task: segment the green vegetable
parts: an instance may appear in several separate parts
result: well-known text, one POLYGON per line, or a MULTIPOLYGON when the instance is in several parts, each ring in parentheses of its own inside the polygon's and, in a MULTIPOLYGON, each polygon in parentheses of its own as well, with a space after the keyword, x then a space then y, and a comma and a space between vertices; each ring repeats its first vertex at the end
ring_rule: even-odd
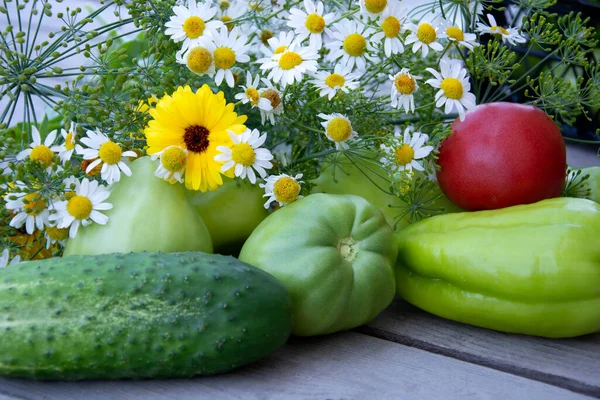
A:
POLYGON ((252 185, 246 181, 237 182, 224 176, 225 183, 218 190, 210 192, 186 191, 188 196, 205 223, 211 236, 215 252, 234 255, 238 254, 244 242, 260 222, 270 215, 263 205, 266 200, 262 197, 265 191, 257 185, 252 185))
POLYGON ((132 177, 122 176, 121 181, 113 184, 108 202, 113 204, 113 209, 104 213, 110 218, 106 225, 93 224, 80 230, 75 238, 68 241, 64 255, 85 254, 102 254, 118 252, 160 251, 164 252, 193 251, 212 252, 213 247, 209 233, 203 221, 194 208, 187 200, 183 186, 177 183, 172 185, 154 175, 157 164, 148 157, 143 157, 131 163, 132 177))
POLYGON ((567 198, 555 198, 536 203, 495 210, 437 216, 412 225, 397 233, 399 253, 396 269, 398 294, 414 305, 442 317, 495 330, 556 338, 582 335, 600 330, 600 205, 587 199, 567 198))
POLYGON ((582 175, 589 175, 589 178, 585 182, 585 187, 590 188, 590 194, 589 198, 597 203, 600 203, 600 166, 595 166, 593 167, 581 168, 582 175))
POLYGON ((294 321, 292 333, 303 336, 325 334, 352 328, 369 321, 390 304, 394 296, 395 288, 393 267, 397 253, 392 230, 379 210, 361 197, 349 195, 314 194, 283 207, 265 219, 250 236, 241 251, 240 259, 264 270, 276 277, 287 287, 292 299, 294 321))
POLYGON ((289 297, 284 287, 275 279, 262 271, 229 257, 193 252, 180 253, 139 253, 65 257, 22 263, 0 270, 0 375, 43 380, 60 380, 185 377, 223 372, 259 359, 272 352, 285 342, 291 331, 291 314, 289 297))

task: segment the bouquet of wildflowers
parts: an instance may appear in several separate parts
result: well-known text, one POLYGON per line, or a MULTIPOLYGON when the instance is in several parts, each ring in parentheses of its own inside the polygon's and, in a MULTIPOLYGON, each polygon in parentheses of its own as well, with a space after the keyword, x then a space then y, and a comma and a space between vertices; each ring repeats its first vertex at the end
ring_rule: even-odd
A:
POLYGON ((54 13, 52 0, 29 0, 0 7, 8 22, 0 37, 1 142, 2 202, 0 237, 4 248, 2 266, 14 256, 27 259, 59 255, 66 240, 79 234, 90 224, 107 224, 111 208, 111 186, 132 174, 129 164, 137 158, 149 156, 156 162, 155 176, 192 191, 218 191, 228 177, 260 187, 268 210, 284 206, 313 191, 316 180, 324 175, 342 177, 348 168, 361 172, 373 186, 369 188, 395 198, 396 219, 418 220, 444 211, 431 205, 441 196, 435 182, 437 148, 450 131, 450 123, 482 103, 506 100, 519 93, 562 124, 572 124, 576 118, 600 107, 600 67, 589 58, 596 44, 594 31, 580 15, 555 16, 548 10, 556 0, 514 0, 505 4, 497 0, 441 0, 411 5, 405 0, 233 0, 229 1, 121 0, 107 1, 84 17, 80 8, 54 13), (64 25, 44 39, 38 35, 39 26, 56 17, 64 25), (48 105, 48 116, 37 111, 33 100, 48 105), (73 57, 86 57, 85 65, 73 65, 73 57), (494 16, 506 16, 510 25, 500 25, 494 16), (22 110, 23 122, 15 123, 16 110, 22 110), (45 82, 62 78, 64 83, 51 86, 45 82), (542 55, 531 66, 530 57, 542 55))

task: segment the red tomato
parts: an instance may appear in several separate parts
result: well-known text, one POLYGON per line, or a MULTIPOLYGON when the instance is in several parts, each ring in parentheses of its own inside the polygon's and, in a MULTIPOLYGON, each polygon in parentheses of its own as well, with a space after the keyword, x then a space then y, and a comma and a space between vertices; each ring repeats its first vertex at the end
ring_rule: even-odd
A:
POLYGON ((566 178, 566 151, 560 130, 545 112, 532 106, 502 102, 479 105, 473 112, 468 112, 464 121, 456 120, 452 125, 452 134, 441 143, 438 164, 441 168, 437 175, 441 189, 450 200, 465 210, 475 210, 494 209, 537 202, 549 198, 560 196, 566 178))

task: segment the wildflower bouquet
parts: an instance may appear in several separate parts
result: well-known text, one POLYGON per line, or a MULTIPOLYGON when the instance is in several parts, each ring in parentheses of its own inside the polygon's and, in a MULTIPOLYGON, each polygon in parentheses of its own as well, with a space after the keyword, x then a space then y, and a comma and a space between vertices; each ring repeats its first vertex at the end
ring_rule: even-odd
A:
POLYGON ((4 251, 1 265, 8 263, 9 254, 28 259, 59 255, 66 240, 80 234, 89 224, 107 224, 111 208, 110 187, 132 173, 129 164, 138 157, 150 156, 156 163, 155 177, 196 192, 218 191, 229 177, 262 188, 267 210, 284 206, 315 190, 315 182, 325 176, 335 180, 357 170, 369 186, 363 190, 383 193, 393 211, 392 222, 418 220, 444 211, 436 203, 442 196, 435 181, 437 148, 450 131, 450 123, 482 103, 509 100, 520 94, 562 124, 573 124, 576 118, 600 107, 600 68, 594 60, 595 32, 581 15, 556 16, 549 11, 557 0, 438 0, 411 6, 400 0, 315 1, 311 0, 233 0, 227 1, 123 0, 103 1, 100 7, 83 17, 81 8, 54 13, 52 0, 9 1, 0 11, 8 19, 0 40, 1 135, 2 202, 0 237, 4 251), (38 36, 41 25, 55 16, 65 25, 45 38, 38 36), (35 101, 49 105, 49 116, 35 111, 35 101), (15 112, 21 108, 24 122, 15 124, 15 112), (511 25, 500 25, 495 18, 504 15, 511 25), (71 63, 74 58, 84 56, 84 66, 71 63), (63 84, 47 85, 49 79, 63 79, 63 84))

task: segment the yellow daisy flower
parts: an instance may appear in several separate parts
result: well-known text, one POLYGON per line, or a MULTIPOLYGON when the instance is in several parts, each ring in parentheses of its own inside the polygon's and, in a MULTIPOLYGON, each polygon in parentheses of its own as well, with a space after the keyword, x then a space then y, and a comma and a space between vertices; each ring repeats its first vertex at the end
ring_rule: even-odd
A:
MULTIPOLYGON (((188 154, 185 167, 185 184, 188 189, 199 190, 203 192, 207 190, 216 190, 223 182, 220 171, 223 162, 215 161, 218 146, 232 147, 233 143, 228 131, 240 134, 246 130, 244 123, 248 117, 238 115, 234 111, 234 104, 226 102, 223 92, 215 94, 206 84, 194 93, 189 86, 179 87, 175 93, 164 96, 150 112, 152 118, 144 132, 147 140, 149 154, 151 155, 162 151, 169 146, 178 146, 187 150, 188 154)), ((222 173, 233 178, 233 170, 222 173)))

